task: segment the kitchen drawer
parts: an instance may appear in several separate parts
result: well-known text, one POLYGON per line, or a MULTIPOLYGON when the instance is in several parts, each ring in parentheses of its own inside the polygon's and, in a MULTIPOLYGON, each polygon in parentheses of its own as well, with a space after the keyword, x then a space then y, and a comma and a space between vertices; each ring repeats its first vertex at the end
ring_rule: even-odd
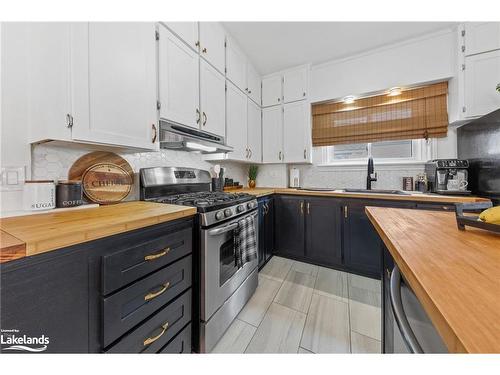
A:
MULTIPOLYGON (((174 351, 182 345, 186 338, 181 338, 179 343, 173 343, 178 338, 172 339, 185 325, 191 321, 191 295, 192 297, 191 288, 183 294, 151 317, 144 323, 130 332, 114 345, 106 351, 109 353, 155 353, 159 351, 167 349, 172 343, 172 351, 174 351)), ((190 345, 190 331, 189 333, 189 347, 190 345)), ((185 330, 178 335, 182 336, 185 330)))
POLYGON ((189 324, 173 339, 164 347, 157 353, 172 354, 182 354, 187 353, 187 354, 191 353, 191 324, 189 324))
POLYGON ((132 247, 103 256, 103 282, 102 289, 104 296, 184 256, 192 252, 192 227, 175 231, 132 247))
POLYGON ((103 299, 103 346, 106 347, 123 334, 135 326, 174 298, 192 285, 192 256, 190 255, 178 261, 133 284, 110 296, 103 299))
POLYGON ((442 203, 441 204, 435 203, 434 204, 430 203, 417 203, 415 208, 422 210, 428 210, 447 211, 454 212, 455 210, 455 206, 454 204, 450 204, 442 203))

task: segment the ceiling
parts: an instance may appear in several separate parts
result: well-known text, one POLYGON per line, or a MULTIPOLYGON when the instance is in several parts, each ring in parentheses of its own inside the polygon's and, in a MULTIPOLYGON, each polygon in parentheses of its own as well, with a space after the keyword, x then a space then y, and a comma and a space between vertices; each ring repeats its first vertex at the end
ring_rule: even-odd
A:
POLYGON ((316 64, 327 61, 346 57, 366 51, 453 26, 458 23, 450 22, 223 22, 224 26, 236 40, 260 73, 264 75, 290 67, 306 63, 316 64))

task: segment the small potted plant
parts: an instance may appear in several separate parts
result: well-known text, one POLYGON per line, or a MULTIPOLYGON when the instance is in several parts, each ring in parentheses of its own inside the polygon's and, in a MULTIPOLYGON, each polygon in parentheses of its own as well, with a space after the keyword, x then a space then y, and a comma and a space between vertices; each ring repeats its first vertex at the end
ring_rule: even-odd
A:
POLYGON ((255 188, 256 186, 256 179, 258 172, 258 166, 256 165, 252 165, 249 167, 248 176, 249 179, 248 184, 249 188, 255 188))

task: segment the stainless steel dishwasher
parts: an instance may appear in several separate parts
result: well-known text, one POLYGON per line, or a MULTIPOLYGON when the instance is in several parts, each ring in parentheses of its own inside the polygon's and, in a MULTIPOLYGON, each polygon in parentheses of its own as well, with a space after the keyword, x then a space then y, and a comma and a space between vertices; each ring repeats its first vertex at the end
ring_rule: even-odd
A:
POLYGON ((416 296, 404 279, 399 269, 393 260, 387 249, 384 249, 384 260, 383 297, 384 301, 383 308, 383 353, 449 353, 442 339, 416 296))

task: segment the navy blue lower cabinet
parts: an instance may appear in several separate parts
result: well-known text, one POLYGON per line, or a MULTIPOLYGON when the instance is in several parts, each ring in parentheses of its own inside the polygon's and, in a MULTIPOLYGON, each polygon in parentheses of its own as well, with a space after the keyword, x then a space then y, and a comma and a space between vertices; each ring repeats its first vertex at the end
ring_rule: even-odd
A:
POLYGON ((368 206, 404 208, 415 208, 415 202, 409 202, 384 201, 374 200, 345 200, 343 210, 343 237, 344 265, 348 271, 359 274, 380 279, 382 270, 381 255, 381 241, 379 236, 366 214, 365 209, 368 206))
POLYGON ((280 195, 275 198, 275 232, 276 238, 275 243, 276 247, 275 252, 279 255, 288 256, 298 258, 305 258, 305 203, 303 197, 297 196, 280 195))
POLYGON ((0 265, 0 326, 3 336, 36 338, 41 344, 29 344, 24 350, 11 348, 12 344, 1 344, 1 353, 40 351, 47 353, 154 352, 191 352, 192 291, 192 251, 193 219, 180 219, 33 256, 12 261, 0 265))
POLYGON ((307 198, 305 201, 305 230, 306 236, 305 257, 311 261, 318 264, 337 267, 342 265, 342 238, 341 205, 340 200, 328 198, 307 198))

